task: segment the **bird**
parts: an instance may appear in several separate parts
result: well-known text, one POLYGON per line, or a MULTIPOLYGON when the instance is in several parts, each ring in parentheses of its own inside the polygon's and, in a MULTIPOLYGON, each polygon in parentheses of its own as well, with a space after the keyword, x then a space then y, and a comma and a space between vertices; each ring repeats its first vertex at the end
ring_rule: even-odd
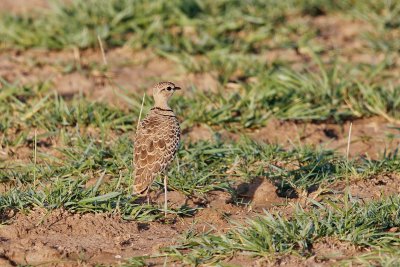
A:
POLYGON ((135 170, 133 187, 134 193, 139 196, 148 196, 150 187, 158 175, 164 174, 164 214, 167 215, 167 172, 168 168, 175 157, 180 143, 180 125, 178 120, 172 109, 170 108, 168 103, 175 91, 182 89, 171 82, 159 82, 153 86, 152 91, 154 101, 154 105, 150 110, 146 117, 139 124, 134 140, 134 164, 135 170))

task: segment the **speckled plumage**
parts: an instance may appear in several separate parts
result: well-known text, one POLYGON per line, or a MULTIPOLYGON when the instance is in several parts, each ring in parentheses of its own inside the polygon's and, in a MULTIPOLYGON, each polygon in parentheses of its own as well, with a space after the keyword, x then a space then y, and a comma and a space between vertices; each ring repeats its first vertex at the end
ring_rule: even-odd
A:
POLYGON ((141 122, 137 131, 134 143, 135 147, 134 157, 135 171, 134 190, 136 194, 142 195, 146 195, 149 188, 158 174, 165 172, 175 156, 179 146, 180 136, 180 130, 179 123, 173 111, 168 106, 167 102, 173 92, 167 92, 166 88, 170 87, 177 88, 173 83, 164 82, 156 85, 153 90, 153 94, 161 94, 161 100, 155 98, 156 102, 155 105, 141 122))

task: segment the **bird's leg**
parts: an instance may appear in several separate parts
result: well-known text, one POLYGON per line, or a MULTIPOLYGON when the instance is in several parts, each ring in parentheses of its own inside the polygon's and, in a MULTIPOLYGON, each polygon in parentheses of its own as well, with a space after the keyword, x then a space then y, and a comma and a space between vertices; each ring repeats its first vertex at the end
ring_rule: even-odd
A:
POLYGON ((166 218, 167 212, 167 174, 164 174, 164 212, 166 218))
POLYGON ((151 195, 150 197, 150 192, 149 188, 148 188, 145 193, 147 202, 147 205, 150 205, 152 202, 151 195))

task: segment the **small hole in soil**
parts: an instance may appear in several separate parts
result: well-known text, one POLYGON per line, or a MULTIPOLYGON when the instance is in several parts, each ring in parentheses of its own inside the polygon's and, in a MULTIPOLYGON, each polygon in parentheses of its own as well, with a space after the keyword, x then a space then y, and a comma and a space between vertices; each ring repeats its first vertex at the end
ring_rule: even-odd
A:
POLYGON ((336 139, 337 141, 338 137, 338 136, 335 130, 333 129, 324 129, 323 131, 326 136, 330 138, 336 139))
POLYGON ((137 227, 139 231, 145 231, 150 229, 150 227, 148 223, 139 223, 138 222, 137 227))
POLYGON ((282 188, 277 190, 277 194, 279 197, 290 198, 288 199, 298 198, 298 194, 294 188, 282 188))
POLYGON ((121 246, 126 247, 132 244, 134 241, 131 237, 130 239, 125 240, 120 243, 121 246))
POLYGON ((375 185, 386 185, 387 183, 386 182, 382 180, 377 180, 379 181, 375 182, 375 185))

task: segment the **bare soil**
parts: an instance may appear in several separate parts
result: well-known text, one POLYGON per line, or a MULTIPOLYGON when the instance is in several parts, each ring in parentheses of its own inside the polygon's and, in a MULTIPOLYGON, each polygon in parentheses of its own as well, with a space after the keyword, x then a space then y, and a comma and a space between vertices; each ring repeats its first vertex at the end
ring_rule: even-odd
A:
POLYGON ((392 138, 400 133, 396 128, 400 125, 391 123, 380 117, 370 117, 372 118, 361 119, 350 122, 346 122, 340 125, 331 123, 306 123, 284 122, 276 120, 270 120, 267 126, 249 134, 253 138, 268 143, 277 143, 289 148, 293 148, 301 144, 316 147, 335 150, 339 153, 346 154, 350 125, 352 122, 352 127, 350 139, 351 140, 349 152, 349 157, 357 157, 362 156, 375 159, 381 157, 386 152, 392 152, 400 145, 400 138, 392 138))
POLYGON ((34 11, 38 9, 48 8, 48 0, 33 0, 26 2, 28 1, 22 0, 2 0, 0 5, 1 11, 6 10, 14 14, 19 14, 26 13, 34 11))
POLYGON ((11 264, 28 264, 32 265, 56 263, 60 266, 68 266, 89 263, 100 263, 107 264, 121 262, 129 257, 157 253, 157 248, 174 244, 175 238, 179 236, 184 228, 181 222, 171 225, 156 223, 142 223, 123 220, 117 216, 106 214, 72 214, 62 210, 49 211, 39 209, 27 214, 18 214, 13 220, 13 224, 4 226, 0 230, 1 242, 0 255, 11 264))
MULTIPOLYGON (((192 229, 198 232, 215 231, 222 233, 230 229, 232 220, 238 221, 243 220, 254 213, 235 205, 229 203, 229 195, 223 192, 211 192, 203 203, 204 208, 197 213, 195 217, 181 218, 170 218, 164 222, 140 222, 124 220, 116 214, 74 214, 60 209, 51 211, 43 209, 36 209, 27 214, 21 213, 15 214, 8 223, 0 228, 0 258, 5 266, 13 266, 17 264, 71 266, 82 266, 86 264, 119 264, 134 256, 150 256, 158 253, 160 248, 176 245, 180 235, 185 231, 192 229)), ((169 200, 171 207, 182 205, 188 201, 185 197, 177 192, 170 192, 169 200)), ((163 194, 154 200, 161 204, 163 200, 163 194)))
MULTIPOLYGON (((106 264, 117 265, 134 256, 144 256, 157 255, 161 248, 177 245, 182 234, 190 229, 199 233, 204 232, 224 233, 233 227, 232 222, 243 222, 247 219, 257 216, 265 209, 290 216, 294 206, 289 203, 307 206, 306 198, 314 196, 301 196, 291 199, 283 198, 278 196, 276 187, 265 179, 252 182, 244 189, 239 190, 243 197, 247 197, 249 201, 248 206, 244 206, 232 204, 229 194, 217 191, 209 193, 206 198, 201 201, 188 200, 181 194, 177 192, 169 192, 169 202, 171 207, 176 207, 186 204, 193 206, 200 204, 202 208, 192 217, 170 217, 166 222, 146 222, 128 221, 115 214, 74 214, 61 209, 50 211, 43 209, 35 209, 27 214, 23 213, 10 214, 6 224, 0 227, 0 263, 4 266, 14 266, 20 264, 55 266, 92 266, 96 264, 106 264)), ((287 256, 272 260, 238 255, 226 261, 244 266, 274 266, 278 265, 291 266, 330 266, 335 262, 361 253, 361 250, 345 242, 322 240, 315 244, 310 252, 313 256, 304 259, 292 256, 287 256)), ((349 189, 352 196, 366 201, 380 197, 400 193, 400 188, 392 185, 399 184, 400 178, 397 174, 381 177, 377 177, 370 180, 359 180, 351 184, 349 189)), ((146 262, 152 266, 163 266, 164 257, 150 259, 146 262)), ((346 187, 343 181, 333 186, 338 196, 342 195, 346 187)), ((161 206, 163 202, 163 194, 159 194, 154 200, 161 206)), ((170 261, 171 266, 175 264, 181 265, 170 261)))
POLYGON ((53 88, 63 97, 70 98, 75 94, 82 93, 90 99, 104 101, 119 105, 127 105, 118 96, 118 92, 146 92, 150 94, 148 88, 156 82, 163 80, 171 80, 184 88, 195 87, 204 90, 216 90, 217 82, 212 74, 206 73, 192 74, 188 75, 175 63, 167 59, 158 56, 148 51, 135 52, 128 48, 117 48, 106 52, 108 60, 106 66, 103 62, 100 50, 89 50, 81 51, 73 49, 66 51, 50 51, 38 49, 23 51, 10 50, 6 51, 0 51, 0 76, 8 82, 30 85, 45 81, 50 82, 53 88))

